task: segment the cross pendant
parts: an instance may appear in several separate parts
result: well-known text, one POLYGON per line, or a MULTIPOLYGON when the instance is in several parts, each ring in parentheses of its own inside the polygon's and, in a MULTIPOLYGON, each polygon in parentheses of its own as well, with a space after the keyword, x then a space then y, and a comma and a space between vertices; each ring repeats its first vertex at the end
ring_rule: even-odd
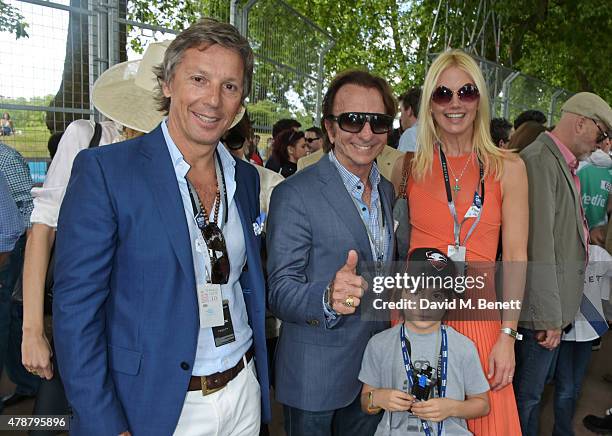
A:
POLYGON ((453 190, 457 193, 459 192, 461 188, 460 187, 458 182, 460 181, 457 179, 455 179, 455 184, 453 188, 453 190))

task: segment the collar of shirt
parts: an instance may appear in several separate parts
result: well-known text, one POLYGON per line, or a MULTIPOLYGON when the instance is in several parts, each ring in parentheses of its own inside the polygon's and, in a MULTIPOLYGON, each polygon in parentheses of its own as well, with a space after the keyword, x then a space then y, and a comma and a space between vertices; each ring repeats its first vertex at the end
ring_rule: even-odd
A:
POLYGON ((579 163, 577 159, 567 146, 560 141, 555 135, 550 132, 546 132, 547 134, 553 141, 557 146, 562 154, 572 174, 575 175, 578 167, 579 163))
MULTIPOLYGON (((168 118, 166 117, 161 124, 162 130, 179 185, 186 184, 185 177, 191 167, 184 159, 184 157, 172 139, 168 130, 167 124, 168 118)), ((232 201, 236 190, 235 173, 235 160, 220 141, 215 148, 219 154, 223 169, 225 186, 226 184, 228 206, 232 201)))
MULTIPOLYGON (((349 193, 360 200, 362 199, 362 193, 365 188, 361 180, 342 165, 337 159, 334 150, 328 154, 330 160, 337 169, 346 188, 349 193)), ((378 198, 378 187, 381 177, 380 173, 375 162, 373 162, 369 176, 369 180, 372 188, 371 203, 373 204, 378 198)))

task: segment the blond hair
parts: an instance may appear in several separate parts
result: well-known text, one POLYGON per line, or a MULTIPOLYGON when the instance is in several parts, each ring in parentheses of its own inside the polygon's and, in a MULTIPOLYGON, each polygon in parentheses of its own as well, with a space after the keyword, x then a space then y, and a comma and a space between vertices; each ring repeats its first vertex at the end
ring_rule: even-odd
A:
POLYGON ((431 112, 431 97, 440 76, 446 69, 453 66, 459 68, 469 75, 480 92, 480 97, 475 120, 472 139, 473 149, 484 166, 485 176, 494 175, 498 180, 503 170, 503 162, 506 152, 495 146, 490 135, 490 110, 487 87, 482 73, 476 61, 468 54, 460 50, 450 50, 439 55, 434 61, 427 72, 421 97, 419 121, 417 125, 417 138, 418 148, 412 163, 412 172, 417 180, 424 178, 427 173, 431 171, 434 155, 435 144, 442 141, 431 112))

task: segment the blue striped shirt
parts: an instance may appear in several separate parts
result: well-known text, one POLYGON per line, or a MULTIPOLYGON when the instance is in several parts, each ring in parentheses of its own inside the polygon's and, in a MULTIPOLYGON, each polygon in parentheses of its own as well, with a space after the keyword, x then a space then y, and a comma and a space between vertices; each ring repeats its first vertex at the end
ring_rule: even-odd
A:
POLYGON ((368 178, 371 185, 371 193, 370 204, 368 205, 363 201, 362 197, 365 187, 361 180, 355 175, 346 169, 337 159, 333 151, 328 154, 330 160, 337 169, 348 192, 351 196, 368 232, 373 259, 383 261, 390 258, 391 235, 389 223, 383 228, 380 219, 383 213, 378 186, 382 178, 375 162, 374 161, 368 178), (376 251, 380 251, 381 259, 376 251), (381 230, 385 232, 382 234, 381 230))

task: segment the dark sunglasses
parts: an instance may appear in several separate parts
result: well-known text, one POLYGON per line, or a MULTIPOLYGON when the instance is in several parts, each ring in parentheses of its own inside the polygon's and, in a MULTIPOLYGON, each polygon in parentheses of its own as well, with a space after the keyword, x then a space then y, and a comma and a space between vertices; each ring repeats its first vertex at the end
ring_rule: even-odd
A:
POLYGON ((307 143, 311 143, 315 141, 321 139, 318 137, 314 137, 316 138, 305 138, 305 140, 307 143))
POLYGON ((331 115, 327 116, 327 120, 336 121, 341 130, 351 133, 359 133, 365 125, 368 122, 373 133, 378 134, 388 133, 392 128, 394 117, 385 114, 377 113, 347 112, 337 116, 331 115))
POLYGON ((608 132, 604 131, 595 120, 591 119, 597 127, 600 133, 598 135, 596 139, 596 143, 600 143, 610 138, 608 132))
POLYGON ((206 223, 200 212, 196 217, 196 222, 201 231, 203 237, 210 254, 211 268, 211 275, 210 279, 212 284, 227 284, 229 279, 230 271, 230 264, 225 241, 222 231, 215 222, 206 223))
MULTIPOLYGON (((459 88, 456 92, 459 99, 463 102, 469 103, 478 100, 480 95, 478 89, 475 85, 471 84, 466 84, 459 88)), ((454 93, 452 90, 444 86, 440 86, 434 90, 431 97, 432 101, 436 103, 441 105, 451 103, 454 93)))

